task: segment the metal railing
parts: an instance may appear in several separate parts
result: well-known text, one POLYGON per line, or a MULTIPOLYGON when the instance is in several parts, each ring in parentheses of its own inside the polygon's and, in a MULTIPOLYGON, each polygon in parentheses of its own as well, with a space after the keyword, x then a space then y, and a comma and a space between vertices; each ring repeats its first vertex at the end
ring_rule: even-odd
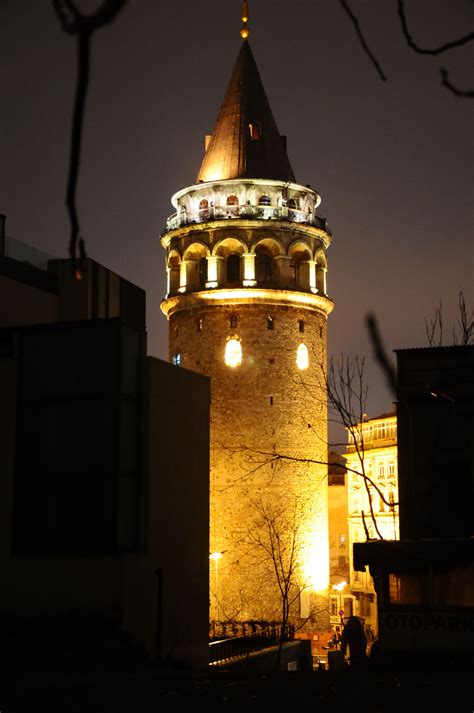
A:
POLYGON ((235 659, 247 656, 251 653, 259 651, 279 644, 281 640, 286 641, 290 641, 294 640, 294 628, 291 624, 284 627, 270 627, 254 634, 241 636, 215 641, 209 642, 209 665, 215 665, 235 659))
POLYGON ((186 225, 216 220, 241 218, 267 220, 280 220, 313 225, 329 233, 326 219, 318 216, 295 209, 286 207, 276 207, 260 205, 238 205, 236 206, 212 206, 192 212, 182 210, 172 215, 167 219, 166 230, 172 230, 186 225))

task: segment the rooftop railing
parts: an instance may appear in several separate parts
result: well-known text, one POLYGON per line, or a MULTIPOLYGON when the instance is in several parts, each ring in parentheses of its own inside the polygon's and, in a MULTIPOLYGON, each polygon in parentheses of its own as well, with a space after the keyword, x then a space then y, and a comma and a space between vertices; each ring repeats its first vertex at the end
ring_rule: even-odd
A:
POLYGON ((327 226, 327 220, 311 213, 306 213, 297 209, 286 207, 277 207, 261 205, 228 205, 224 206, 212 206, 193 212, 183 210, 170 216, 167 221, 166 230, 170 231, 186 225, 217 220, 236 219, 280 220, 312 225, 331 234, 327 226))

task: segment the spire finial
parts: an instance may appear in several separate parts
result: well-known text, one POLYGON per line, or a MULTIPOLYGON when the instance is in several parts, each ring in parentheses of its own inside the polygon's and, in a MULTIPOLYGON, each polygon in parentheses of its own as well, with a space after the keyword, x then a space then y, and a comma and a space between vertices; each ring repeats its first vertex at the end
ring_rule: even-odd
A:
POLYGON ((248 5, 248 0, 243 0, 242 8, 242 12, 241 19, 243 23, 243 27, 240 31, 241 38, 245 40, 249 37, 250 31, 248 25, 249 16, 248 5))

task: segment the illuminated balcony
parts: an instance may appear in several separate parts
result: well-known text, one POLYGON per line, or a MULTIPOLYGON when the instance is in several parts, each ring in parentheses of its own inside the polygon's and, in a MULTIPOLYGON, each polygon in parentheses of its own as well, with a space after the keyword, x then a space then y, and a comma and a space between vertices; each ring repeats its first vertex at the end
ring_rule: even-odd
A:
POLYGON ((172 214, 167 220, 166 231, 170 231, 188 225, 226 219, 274 220, 281 221, 287 221, 302 224, 311 225, 324 231, 331 235, 331 231, 327 228, 327 219, 294 208, 257 205, 238 205, 234 206, 222 205, 216 205, 190 212, 186 211, 172 214))

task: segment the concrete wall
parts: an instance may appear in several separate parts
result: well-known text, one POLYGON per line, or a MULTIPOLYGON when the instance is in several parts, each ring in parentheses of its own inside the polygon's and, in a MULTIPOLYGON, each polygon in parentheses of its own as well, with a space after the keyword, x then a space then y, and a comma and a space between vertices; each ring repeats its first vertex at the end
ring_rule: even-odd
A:
POLYGON ((148 479, 149 504, 146 548, 156 571, 154 587, 158 604, 156 624, 157 642, 162 657, 184 658, 190 655, 207 663, 208 618, 209 514, 209 382, 207 378, 149 357, 145 361, 143 379, 145 433, 143 443, 144 473, 148 479))
POLYGON ((402 350, 397 350, 398 378, 398 454, 400 509, 400 538, 405 539, 425 537, 470 537, 473 533, 472 502, 474 491, 474 461, 471 444, 472 433, 474 428, 474 346, 465 346, 402 350))
POLYGON ((208 578, 209 410, 209 384, 206 378, 150 358, 142 359, 141 400, 141 508, 142 538, 139 551, 130 553, 118 552, 111 556, 11 556, 11 545, 17 395, 16 362, 12 359, 0 359, 0 568, 2 572, 2 586, 0 590, 0 621, 11 622, 17 618, 60 617, 74 610, 106 617, 115 612, 134 642, 148 651, 169 661, 178 660, 201 666, 208 662, 208 578))
POLYGON ((0 327, 52 322, 58 320, 58 298, 56 294, 7 276, 0 274, 0 327))

